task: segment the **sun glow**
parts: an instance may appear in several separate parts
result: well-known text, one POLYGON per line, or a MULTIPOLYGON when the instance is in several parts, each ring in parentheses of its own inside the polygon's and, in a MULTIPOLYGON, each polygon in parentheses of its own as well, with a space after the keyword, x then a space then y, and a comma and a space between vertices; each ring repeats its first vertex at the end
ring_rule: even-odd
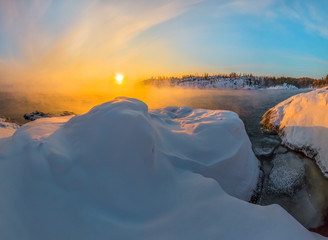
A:
POLYGON ((124 75, 120 73, 117 73, 115 76, 116 83, 119 85, 123 84, 124 79, 124 75))

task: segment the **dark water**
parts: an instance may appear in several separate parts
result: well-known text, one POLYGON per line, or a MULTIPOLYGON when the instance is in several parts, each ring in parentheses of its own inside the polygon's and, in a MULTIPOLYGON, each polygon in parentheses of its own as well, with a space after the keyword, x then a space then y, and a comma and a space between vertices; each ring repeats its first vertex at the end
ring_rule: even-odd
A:
POLYGON ((100 97, 95 95, 91 96, 87 95, 80 95, 54 94, 45 94, 41 93, 27 94, 7 92, 0 92, 0 117, 7 118, 14 122, 21 124, 26 122, 22 116, 26 113, 30 113, 34 111, 41 111, 46 113, 59 114, 65 111, 73 112, 77 114, 83 113, 87 111, 94 106, 107 101, 111 100, 104 97, 100 97))
POLYGON ((187 105, 193 108, 198 108, 228 110, 236 112, 243 121, 247 131, 251 139, 255 139, 261 135, 259 124, 264 113, 270 108, 292 96, 300 93, 310 91, 309 89, 303 89, 301 90, 215 90, 207 91, 203 94, 195 94, 195 96, 189 96, 182 100, 181 101, 181 105, 187 105))
MULTIPOLYGON (((259 129, 258 124, 265 111, 282 101, 290 97, 299 93, 308 91, 310 90, 181 90, 177 91, 173 89, 164 91, 158 89, 150 92, 147 97, 140 97, 152 108, 163 107, 175 105, 186 106, 194 108, 229 110, 236 112, 244 122, 247 130, 251 137, 259 135, 259 129)), ((106 95, 80 95, 38 94, 21 94, 4 92, 0 92, 0 117, 7 117, 18 123, 24 123, 23 115, 37 110, 45 112, 49 112, 55 114, 65 111, 70 111, 79 114, 87 111, 92 107, 103 102, 110 101, 113 97, 106 95)))

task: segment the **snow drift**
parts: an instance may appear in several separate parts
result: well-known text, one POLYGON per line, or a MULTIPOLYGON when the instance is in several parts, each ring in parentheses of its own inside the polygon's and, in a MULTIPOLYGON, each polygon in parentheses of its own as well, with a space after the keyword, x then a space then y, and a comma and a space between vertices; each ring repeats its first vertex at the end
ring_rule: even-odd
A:
POLYGON ((22 239, 26 240, 111 239, 251 239, 289 239, 308 240, 320 238, 317 234, 310 233, 278 205, 264 207, 253 205, 240 199, 248 200, 255 186, 258 176, 258 162, 251 150, 251 146, 241 121, 235 113, 224 111, 194 110, 187 108, 169 108, 149 111, 144 103, 134 99, 118 98, 113 101, 100 105, 83 115, 39 119, 22 126, 10 137, 0 139, 0 235, 0 239, 13 240, 22 239))
POLYGON ((261 123, 263 126, 271 131, 278 133, 282 139, 283 144, 294 150, 302 152, 309 157, 315 159, 318 165, 325 176, 328 177, 328 88, 322 88, 311 92, 298 94, 280 103, 266 112, 263 117, 261 123))

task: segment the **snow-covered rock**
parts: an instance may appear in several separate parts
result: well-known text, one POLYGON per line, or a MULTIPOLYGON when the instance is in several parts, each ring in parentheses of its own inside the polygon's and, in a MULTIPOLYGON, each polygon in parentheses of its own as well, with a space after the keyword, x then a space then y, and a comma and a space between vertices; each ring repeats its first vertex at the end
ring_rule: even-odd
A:
POLYGON ((205 78, 199 77, 195 77, 180 79, 172 79, 171 81, 171 85, 183 88, 190 88, 209 89, 213 88, 218 89, 257 89, 261 87, 260 84, 260 78, 256 77, 248 77, 244 76, 236 77, 226 77, 210 76, 205 78))
POLYGON ((42 118, 50 117, 52 116, 48 113, 46 113, 38 111, 35 111, 31 113, 27 113, 23 115, 25 116, 23 116, 25 120, 33 121, 37 119, 42 118))
POLYGON ((280 103, 266 112, 262 119, 261 124, 272 131, 279 133, 283 144, 294 150, 302 152, 309 157, 315 159, 323 174, 328 177, 328 87, 311 91, 312 92, 298 94, 280 103))
POLYGON ((284 83, 281 85, 273 86, 266 88, 270 90, 274 90, 289 89, 299 89, 299 88, 291 84, 284 83))
POLYGON ((23 116, 25 120, 32 121, 36 120, 40 118, 47 118, 51 117, 66 116, 75 115, 75 113, 67 111, 61 112, 63 113, 57 114, 46 113, 39 111, 35 111, 31 113, 27 113, 23 116))
POLYGON ((251 204, 240 199, 248 199, 256 184, 258 173, 258 162, 253 153, 242 123, 235 113, 223 111, 193 110, 188 108, 171 108, 149 111, 144 103, 134 99, 118 98, 113 101, 97 106, 84 115, 37 119, 19 128, 12 137, 2 139, 0 146, 0 239, 13 240, 22 239, 26 240, 111 239, 207 239, 251 239, 256 240, 269 239, 293 239, 302 240, 321 239, 321 237, 308 231, 278 205, 263 207, 251 204))
POLYGON ((19 127, 20 126, 14 123, 7 122, 5 119, 1 118, 0 119, 0 139, 2 138, 9 137, 14 134, 14 133, 19 127))

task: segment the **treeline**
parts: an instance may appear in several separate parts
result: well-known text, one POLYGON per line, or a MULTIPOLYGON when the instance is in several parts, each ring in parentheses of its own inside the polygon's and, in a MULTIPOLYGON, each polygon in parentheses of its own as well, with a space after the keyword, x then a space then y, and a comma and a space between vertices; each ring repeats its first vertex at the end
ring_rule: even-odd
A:
POLYGON ((292 85, 298 88, 318 88, 328 86, 328 74, 324 78, 318 79, 311 78, 305 77, 297 78, 282 76, 278 77, 272 76, 255 76, 252 74, 239 73, 231 72, 233 73, 225 74, 210 75, 206 73, 199 75, 184 75, 180 77, 172 77, 165 76, 153 77, 142 82, 146 85, 165 86, 174 86, 180 84, 184 82, 211 82, 215 81, 219 79, 225 79, 229 81, 241 78, 245 81, 246 84, 250 86, 254 85, 265 88, 283 85, 283 84, 287 84, 292 85))
POLYGON ((327 86, 328 86, 328 75, 324 78, 320 79, 316 79, 304 77, 300 78, 284 77, 263 77, 264 86, 267 87, 281 85, 285 83, 288 84, 293 85, 299 88, 310 88, 308 87, 317 88, 327 86))

